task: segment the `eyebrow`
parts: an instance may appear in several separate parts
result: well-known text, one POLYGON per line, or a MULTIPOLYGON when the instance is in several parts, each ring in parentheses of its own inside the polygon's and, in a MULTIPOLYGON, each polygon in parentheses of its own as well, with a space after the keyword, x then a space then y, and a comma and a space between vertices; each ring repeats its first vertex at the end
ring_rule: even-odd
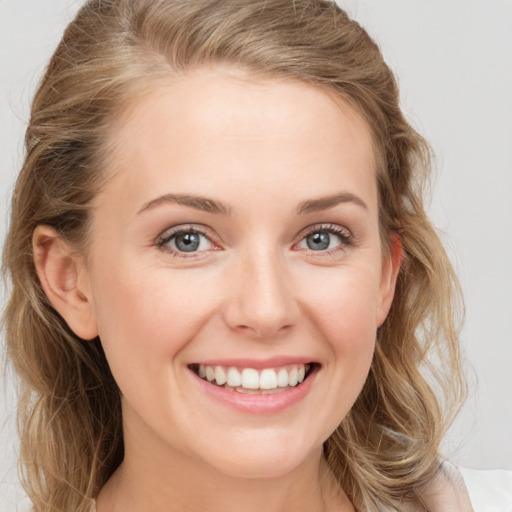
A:
POLYGON ((366 203, 359 197, 349 192, 345 192, 323 197, 316 199, 308 200, 299 205, 297 212, 300 214, 308 214, 329 209, 339 204, 348 203, 353 203, 365 209, 368 209, 366 203))
MULTIPOLYGON (((209 213, 224 215, 231 215, 231 209, 228 205, 216 200, 198 196, 182 194, 166 194, 145 203, 138 212, 139 214, 164 204, 176 204, 191 207, 209 213)), ((347 203, 353 203, 367 210, 367 204, 356 195, 348 192, 342 193, 305 201, 298 206, 297 211, 300 214, 308 214, 328 209, 340 204, 347 203)))
POLYGON ((231 215, 231 208, 227 205, 219 201, 199 196, 180 194, 165 194, 144 204, 138 212, 138 214, 145 212, 163 204, 176 204, 190 207, 209 213, 225 215, 231 215))

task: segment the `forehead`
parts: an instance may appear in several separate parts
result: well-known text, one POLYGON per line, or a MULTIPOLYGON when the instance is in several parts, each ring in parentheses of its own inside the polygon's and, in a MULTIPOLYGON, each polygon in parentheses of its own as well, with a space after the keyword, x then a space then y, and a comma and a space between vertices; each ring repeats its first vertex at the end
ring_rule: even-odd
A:
POLYGON ((116 121, 110 133, 114 148, 113 157, 117 186, 136 184, 137 193, 154 194, 157 188, 163 186, 173 190, 189 186, 193 176, 196 194, 207 193, 210 185, 226 177, 234 186, 259 188, 269 178, 275 186, 288 187, 320 178, 317 192, 311 189, 311 195, 324 194, 329 188, 341 186, 336 181, 342 174, 335 171, 350 168, 359 172, 344 179, 367 176, 373 184, 375 180, 375 163, 373 143, 369 126, 347 101, 323 89, 298 81, 258 77, 230 68, 205 68, 194 69, 179 77, 174 77, 166 84, 151 88, 128 104, 116 121))

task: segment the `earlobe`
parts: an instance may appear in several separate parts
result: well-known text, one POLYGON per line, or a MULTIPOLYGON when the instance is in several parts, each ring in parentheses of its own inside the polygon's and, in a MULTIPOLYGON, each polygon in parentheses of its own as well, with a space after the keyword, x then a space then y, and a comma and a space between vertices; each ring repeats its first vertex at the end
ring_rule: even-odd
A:
POLYGON ((380 290, 380 302, 377 314, 377 324, 379 328, 384 322, 390 310, 394 295, 398 276, 403 259, 403 247, 399 234, 393 234, 391 237, 389 251, 383 263, 380 290))
POLYGON ((44 225, 38 225, 34 232, 33 239, 33 252, 36 271, 44 291, 52 305, 63 318, 71 329, 78 337, 88 340, 95 338, 98 334, 84 260, 82 256, 72 249, 66 241, 61 238, 54 228, 44 225))

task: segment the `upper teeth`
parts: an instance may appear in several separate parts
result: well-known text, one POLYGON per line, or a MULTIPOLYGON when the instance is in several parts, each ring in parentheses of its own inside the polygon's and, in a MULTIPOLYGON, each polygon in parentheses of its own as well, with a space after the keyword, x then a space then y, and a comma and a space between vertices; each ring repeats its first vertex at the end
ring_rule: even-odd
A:
POLYGON ((200 377, 220 386, 225 385, 234 388, 243 388, 251 390, 270 390, 278 388, 293 387, 300 383, 304 380, 306 373, 309 369, 309 365, 302 364, 290 365, 278 368, 270 368, 259 370, 249 368, 239 369, 235 367, 209 366, 200 364, 198 368, 198 373, 200 377))

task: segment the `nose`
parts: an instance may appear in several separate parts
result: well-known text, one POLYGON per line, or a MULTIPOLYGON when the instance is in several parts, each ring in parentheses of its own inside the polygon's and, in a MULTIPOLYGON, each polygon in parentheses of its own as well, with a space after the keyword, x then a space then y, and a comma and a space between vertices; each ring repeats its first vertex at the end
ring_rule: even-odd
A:
POLYGON ((290 328, 296 323, 299 313, 299 307, 293 292, 293 283, 289 270, 278 254, 259 254, 240 258, 235 271, 231 273, 229 281, 228 299, 224 309, 225 322, 233 329, 255 339, 270 340, 278 336, 290 328))

